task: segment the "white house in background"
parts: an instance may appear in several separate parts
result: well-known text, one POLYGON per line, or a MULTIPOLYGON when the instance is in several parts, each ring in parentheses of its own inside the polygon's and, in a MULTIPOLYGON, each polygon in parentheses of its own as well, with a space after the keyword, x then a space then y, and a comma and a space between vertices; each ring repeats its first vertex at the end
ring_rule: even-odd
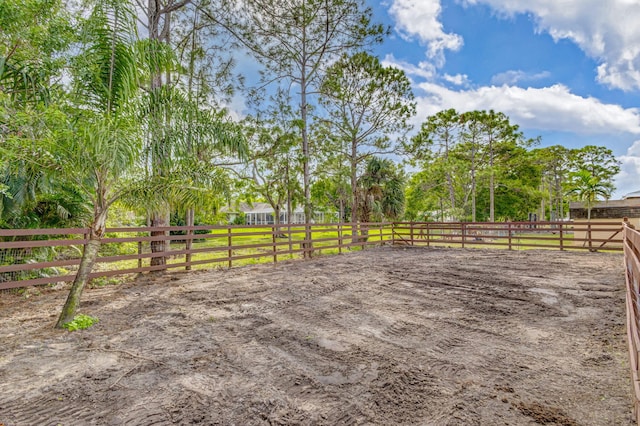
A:
MULTIPOLYGON (((250 225, 269 225, 275 223, 275 212, 269 203, 255 203, 251 206, 245 203, 242 203, 235 211, 229 208, 224 208, 221 210, 226 212, 229 222, 232 222, 240 213, 244 213, 245 217, 245 224, 250 225)), ((336 214, 320 212, 314 212, 314 222, 321 223, 332 222, 336 220, 336 214)), ((301 206, 293 210, 291 219, 291 223, 296 224, 301 224, 305 223, 304 210, 301 206)), ((288 223, 289 212, 284 208, 280 213, 280 218, 279 223, 284 224, 288 223)))
MULTIPOLYGON (((243 211, 245 215, 245 223, 248 225, 260 225, 275 224, 275 210, 267 203, 255 203, 252 207, 243 211)), ((291 217, 291 223, 298 224, 304 223, 304 212, 303 208, 299 207, 293 210, 294 211, 291 217)), ((288 223, 288 219, 289 215, 286 209, 281 209, 279 223, 288 223)))

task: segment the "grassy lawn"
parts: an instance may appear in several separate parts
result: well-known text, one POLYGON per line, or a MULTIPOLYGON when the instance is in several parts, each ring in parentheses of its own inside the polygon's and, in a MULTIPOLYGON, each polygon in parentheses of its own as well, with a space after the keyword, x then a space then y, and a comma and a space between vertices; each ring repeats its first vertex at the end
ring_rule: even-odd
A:
MULTIPOLYGON (((274 262, 274 256, 277 261, 303 258, 305 231, 304 226, 283 227, 274 239, 272 226, 246 228, 214 229, 205 234, 197 235, 192 245, 191 261, 195 263, 192 269, 207 269, 230 266, 228 257, 231 256, 231 266, 237 266, 274 262)), ((478 236, 465 236, 464 248, 508 248, 510 243, 513 250, 541 249, 560 249, 560 233, 549 230, 514 232, 510 238, 501 231, 487 231, 478 230, 478 236)), ((340 228, 342 242, 339 247, 339 229, 335 226, 318 226, 312 230, 313 256, 320 256, 336 254, 343 251, 354 251, 361 250, 363 246, 362 241, 352 244, 351 227, 340 228)), ((425 235, 420 234, 414 229, 414 246, 450 247, 455 248, 463 247, 460 236, 456 231, 442 230, 433 230, 428 242, 425 235)), ((104 244, 101 250, 101 256, 134 255, 138 253, 138 242, 104 244)), ((176 265, 186 262, 185 248, 185 241, 175 241, 171 243, 167 263, 176 265)), ((384 241, 392 241, 392 227, 384 228, 373 228, 368 231, 367 245, 374 245, 384 241)), ((130 269, 138 266, 138 259, 131 259, 97 264, 97 270, 130 269)), ((568 249, 575 249, 581 247, 574 244, 574 233, 563 232, 562 247, 568 249)), ((400 230, 395 236, 396 241, 404 239, 409 241, 411 234, 409 230, 400 230)), ((142 246, 143 252, 149 253, 149 243, 145 242, 142 246)), ((142 266, 149 265, 149 259, 142 259, 142 266)), ((607 247, 599 248, 599 243, 593 245, 601 251, 606 251, 607 247)), ((132 236, 124 234, 109 237, 124 236, 132 236)))
MULTIPOLYGON (((291 228, 283 227, 274 239, 272 227, 239 228, 235 229, 215 229, 206 234, 197 235, 193 243, 191 261, 201 264, 192 265, 192 269, 207 269, 229 266, 228 255, 232 256, 232 266, 239 266, 251 264, 270 263, 274 261, 274 242, 276 247, 275 254, 278 261, 294 259, 299 259, 303 257, 303 248, 302 244, 305 238, 305 228, 301 226, 292 226, 291 228), (234 247, 230 252, 229 246, 234 247)), ((338 242, 339 234, 336 226, 319 227, 312 229, 313 250, 313 256, 320 256, 336 254, 342 251, 355 251, 363 249, 361 244, 346 247, 351 243, 351 228, 341 229, 342 245, 338 242)), ((382 240, 391 240, 391 227, 387 228, 371 228, 368 233, 368 244, 374 244, 382 240)), ((131 268, 137 266, 137 260, 118 262, 108 265, 109 269, 120 268, 131 268)), ((185 262, 185 253, 169 254, 168 264, 179 264, 185 262)), ((171 244, 171 252, 179 252, 185 250, 186 244, 181 241, 176 241, 171 244)), ((149 260, 144 260, 143 264, 148 264, 149 260)))

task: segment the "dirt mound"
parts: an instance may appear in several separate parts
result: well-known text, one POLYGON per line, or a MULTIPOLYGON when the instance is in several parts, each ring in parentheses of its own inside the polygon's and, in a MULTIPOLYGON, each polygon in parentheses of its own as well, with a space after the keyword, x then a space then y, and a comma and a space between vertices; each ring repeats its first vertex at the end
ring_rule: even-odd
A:
POLYGON ((624 323, 624 279, 621 255, 543 251, 516 252, 481 250, 420 249, 387 247, 308 261, 149 277, 121 286, 86 290, 81 312, 101 318, 90 330, 70 333, 51 329, 67 292, 49 291, 26 298, 11 294, 0 294, 0 425, 165 424, 320 424, 324 425, 391 424, 468 425, 479 424, 633 425, 624 323))

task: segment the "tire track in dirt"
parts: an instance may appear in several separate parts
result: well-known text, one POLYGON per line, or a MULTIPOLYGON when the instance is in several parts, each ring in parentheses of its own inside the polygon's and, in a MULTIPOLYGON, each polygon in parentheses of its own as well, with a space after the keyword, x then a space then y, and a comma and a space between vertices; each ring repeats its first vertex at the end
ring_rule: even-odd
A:
POLYGON ((299 262, 153 279, 119 289, 89 291, 90 308, 102 321, 88 331, 61 335, 33 323, 50 315, 43 307, 59 305, 43 296, 41 305, 11 323, 20 324, 13 338, 0 328, 0 335, 12 350, 0 347, 0 382, 11 384, 11 390, 0 389, 0 421, 9 426, 28 424, 78 424, 75 414, 86 424, 301 424, 334 425, 345 424, 406 425, 529 424, 555 412, 584 425, 631 424, 630 405, 623 385, 628 379, 625 358, 622 309, 617 305, 622 287, 610 271, 618 271, 618 260, 607 256, 558 253, 523 253, 470 250, 434 250, 385 248, 299 262), (18 372, 27 371, 44 382, 28 384, 18 372), (57 369, 70 373, 50 378, 57 369))
POLYGON ((61 397, 42 397, 31 399, 23 399, 8 401, 0 406, 0 410, 3 419, 7 424, 26 425, 57 425, 61 424, 76 425, 99 424, 101 419, 104 419, 108 414, 110 410, 105 410, 98 412, 89 407, 79 406, 75 404, 69 405, 68 401, 61 397))

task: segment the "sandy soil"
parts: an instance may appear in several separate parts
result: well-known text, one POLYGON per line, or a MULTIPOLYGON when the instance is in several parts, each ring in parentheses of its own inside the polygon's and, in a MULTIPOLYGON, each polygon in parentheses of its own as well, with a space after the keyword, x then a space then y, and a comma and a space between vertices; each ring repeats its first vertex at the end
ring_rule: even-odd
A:
POLYGON ((144 277, 130 284, 86 290, 81 312, 99 317, 101 321, 89 330, 71 333, 51 329, 67 292, 61 290, 23 296, 0 293, 0 425, 113 425, 192 424, 259 425, 263 424, 496 425, 620 425, 633 424, 624 324, 624 281, 621 255, 540 251, 515 252, 482 250, 421 249, 389 247, 303 261, 225 270, 144 277))

